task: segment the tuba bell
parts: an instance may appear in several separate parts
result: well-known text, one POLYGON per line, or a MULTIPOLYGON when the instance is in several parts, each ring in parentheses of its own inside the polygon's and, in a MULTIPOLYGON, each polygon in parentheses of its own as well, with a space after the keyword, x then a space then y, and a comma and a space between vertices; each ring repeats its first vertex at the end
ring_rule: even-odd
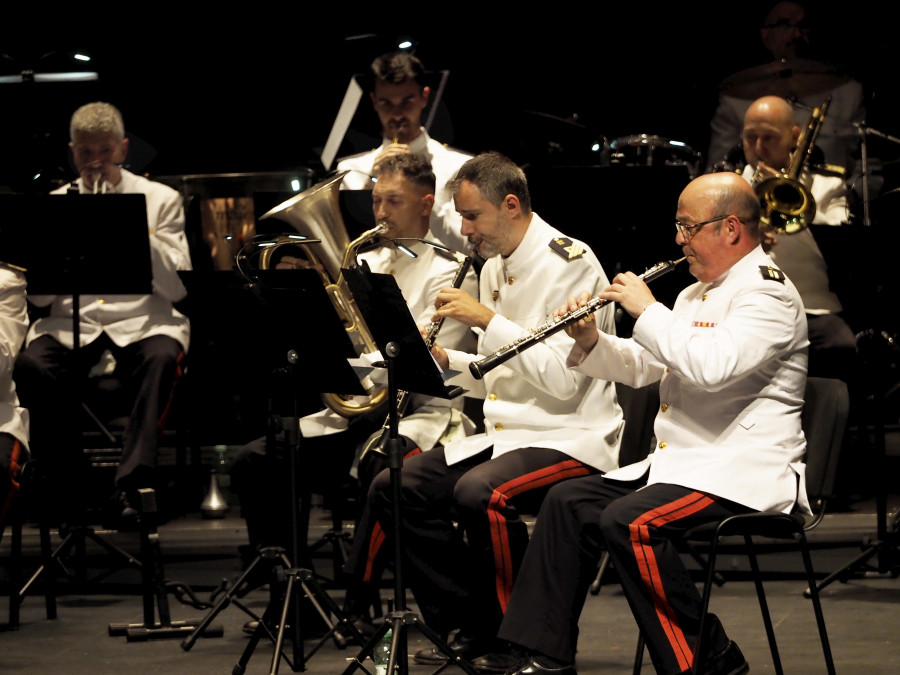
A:
POLYGON ((777 234, 793 234, 807 228, 816 216, 816 202, 809 189, 800 182, 799 178, 813 151, 816 139, 832 97, 828 96, 820 108, 814 108, 798 139, 797 146, 791 157, 789 168, 782 175, 765 177, 760 180, 757 174, 751 182, 761 205, 761 225, 764 230, 772 231, 777 234))
MULTIPOLYGON (((294 196, 260 216, 260 220, 274 218, 289 224, 300 234, 310 239, 320 240, 320 244, 302 244, 283 235, 275 238, 275 245, 264 249, 260 255, 259 269, 274 269, 280 254, 298 252, 318 271, 327 293, 356 349, 357 355, 374 352, 378 349, 343 277, 342 269, 356 265, 356 251, 364 244, 374 239, 386 229, 383 224, 365 232, 351 242, 340 211, 339 192, 341 182, 348 171, 344 171, 294 196)), ((345 418, 354 418, 366 414, 380 412, 387 403, 388 390, 385 386, 371 391, 365 396, 328 393, 322 395, 323 403, 334 412, 345 418)))

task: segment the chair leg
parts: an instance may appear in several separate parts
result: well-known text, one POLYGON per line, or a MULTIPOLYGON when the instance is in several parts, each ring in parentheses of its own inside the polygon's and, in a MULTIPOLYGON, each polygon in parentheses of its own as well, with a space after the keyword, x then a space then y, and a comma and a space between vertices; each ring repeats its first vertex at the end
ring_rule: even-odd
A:
POLYGON ((602 578, 610 562, 610 557, 608 552, 604 552, 601 558, 596 576, 589 589, 591 594, 595 595, 599 594, 602 582, 602 578))
POLYGON ((709 553, 706 563, 706 578, 703 587, 701 609, 701 617, 699 626, 697 639, 694 649, 694 657, 691 669, 691 672, 699 672, 698 669, 703 662, 701 650, 707 649, 703 638, 707 625, 708 608, 710 600, 711 590, 716 578, 716 561, 717 555, 718 537, 714 537, 711 544, 709 553))
POLYGON ((744 537, 748 557, 760 606, 762 616, 773 661, 773 666, 777 675, 783 675, 783 668, 781 663, 774 631, 762 581, 757 558, 753 545, 752 538, 749 534, 745 534, 744 537))
POLYGON ((22 584, 22 537, 23 517, 17 508, 12 520, 11 535, 11 552, 9 598, 9 630, 18 630, 20 626, 20 605, 18 591, 22 584))
POLYGON ((643 632, 639 631, 633 668, 633 675, 640 675, 641 672, 645 648, 645 642, 643 632))
POLYGON ((804 533, 800 532, 797 536, 809 585, 809 594, 812 601, 828 675, 835 675, 835 668, 828 638, 821 604, 807 541, 804 533))

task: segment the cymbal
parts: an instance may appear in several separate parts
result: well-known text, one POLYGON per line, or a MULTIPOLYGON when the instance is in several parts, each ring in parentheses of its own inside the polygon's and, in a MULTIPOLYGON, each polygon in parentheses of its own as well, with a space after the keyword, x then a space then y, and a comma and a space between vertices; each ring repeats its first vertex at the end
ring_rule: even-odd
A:
POLYGON ((833 65, 809 59, 785 58, 780 60, 746 69, 724 79, 720 88, 722 94, 733 97, 752 100, 767 95, 774 95, 789 99, 823 93, 852 80, 849 76, 833 65))
POLYGON ((582 124, 577 121, 577 115, 567 118, 560 117, 546 113, 529 110, 525 110, 524 113, 537 121, 542 121, 555 128, 566 128, 572 130, 591 132, 590 128, 582 124))

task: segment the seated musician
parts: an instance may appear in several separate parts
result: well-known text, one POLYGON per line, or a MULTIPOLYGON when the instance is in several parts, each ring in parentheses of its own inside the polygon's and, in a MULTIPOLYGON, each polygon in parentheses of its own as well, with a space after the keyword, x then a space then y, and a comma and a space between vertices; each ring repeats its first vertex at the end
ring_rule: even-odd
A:
MULTIPOLYGON (((534 513, 549 486, 573 477, 606 471, 617 467, 623 420, 613 384, 570 372, 565 365, 566 336, 551 336, 477 380, 468 365, 547 320, 572 285, 600 290, 609 282, 595 254, 584 243, 570 239, 531 210, 530 194, 524 172, 508 158, 496 153, 485 153, 465 162, 451 184, 455 207, 463 219, 462 232, 486 261, 479 275, 480 300, 465 289, 444 288, 436 297, 434 318, 454 319, 478 331, 478 351, 455 349, 438 339, 432 353, 442 368, 461 372, 449 382, 463 387, 472 397, 482 398, 486 432, 445 443, 443 447, 405 459, 401 473, 403 573, 427 624, 438 633, 457 632, 449 644, 454 653, 469 659, 493 650, 494 639, 529 538, 522 512, 534 513)), ((383 471, 374 478, 367 500, 387 533, 393 528, 390 471, 383 471)), ((416 663, 446 665, 449 657, 436 647, 425 647, 414 655, 416 663)), ((587 320, 614 334, 613 307, 608 305, 587 320)))
MULTIPOLYGON (((73 298, 69 295, 32 295, 27 299, 33 308, 46 308, 45 315, 33 322, 14 371, 21 403, 31 411, 32 449, 36 458, 46 459, 45 468, 56 484, 54 492, 66 509, 83 498, 73 470, 80 468, 82 420, 81 393, 89 371, 100 362, 113 366, 125 384, 131 408, 123 438, 122 457, 116 471, 114 488, 103 523, 112 528, 134 528, 137 520, 137 490, 156 487, 158 439, 189 344, 190 322, 173 306, 187 294, 177 271, 191 269, 181 194, 170 187, 134 174, 123 167, 129 148, 121 112, 109 103, 95 102, 79 107, 71 117, 69 146, 79 177, 69 186, 53 191, 62 195, 71 190, 83 194, 114 194, 139 193, 145 196, 149 232, 153 291, 147 295, 105 295, 83 294, 79 296, 79 318, 80 344, 77 364, 74 360, 73 298)), ((69 523, 70 513, 62 513, 60 517, 69 523)))
MULTIPOLYGON (((831 290, 826 262, 808 225, 797 232, 777 235, 769 227, 764 231, 766 246, 779 268, 792 280, 799 292, 805 308, 810 341, 809 360, 809 375, 838 378, 852 384, 857 365, 855 335, 841 315, 842 305, 836 294, 831 290)), ((776 96, 766 96, 753 101, 744 118, 742 141, 747 164, 741 175, 759 190, 760 182, 785 173, 792 163, 803 161, 798 155, 806 150, 797 146, 801 130, 794 120, 793 109, 787 100, 776 96)), ((808 224, 837 226, 848 222, 848 188, 841 177, 821 174, 804 167, 795 185, 796 191, 803 191, 815 200, 815 212, 806 216, 808 224)), ((792 208, 793 204, 780 205, 770 198, 768 209, 792 208)), ((770 220, 777 220, 777 213, 770 216, 770 220)), ((763 204, 765 216, 768 204, 763 204)))
MULTIPOLYGON (((713 675, 742 675, 750 670, 742 652, 713 614, 708 617, 707 658, 692 671, 702 604, 700 594, 673 542, 691 527, 758 510, 809 511, 802 464, 806 446, 800 420, 807 375, 807 336, 802 303, 796 288, 763 250, 759 228, 760 204, 750 186, 732 171, 702 175, 688 184, 677 201, 675 242, 682 248, 696 283, 681 291, 672 310, 657 301, 645 283, 630 272, 620 273, 598 296, 617 303, 636 320, 632 339, 615 338, 580 320, 565 327, 570 339, 567 364, 573 371, 638 387, 659 381, 661 406, 653 427, 659 445, 647 459, 604 475, 576 478, 553 487, 545 500, 498 636, 512 647, 487 663, 510 675, 575 675, 579 618, 602 552, 607 549, 657 672, 672 675, 695 672, 713 675)), ((558 317, 576 309, 597 293, 574 290, 557 313, 558 317)))
MULTIPOLYGON (((418 327, 427 328, 431 323, 435 298, 443 288, 459 285, 469 293, 477 294, 477 278, 470 265, 463 272, 460 257, 417 241, 421 239, 441 244, 428 225, 434 203, 435 177, 428 162, 420 156, 404 152, 381 161, 372 195, 375 221, 387 225, 380 241, 356 256, 375 273, 393 274, 418 327), (401 246, 417 254, 415 259, 403 252, 401 246)), ((356 475, 364 495, 372 476, 385 466, 385 455, 376 451, 362 452, 380 440, 388 409, 382 406, 350 419, 329 407, 300 419, 301 467, 320 489, 325 484, 344 481, 352 471, 356 475)), ((232 489, 239 494, 251 547, 278 546, 291 550, 289 487, 283 442, 267 448, 266 438, 260 438, 241 449, 231 471, 232 489)), ((398 426, 409 454, 423 452, 473 431, 474 425, 462 411, 462 399, 446 400, 417 395, 412 395, 398 426)), ((370 588, 377 592, 378 574, 365 570, 367 544, 374 525, 365 508, 359 516, 353 546, 346 567, 349 585, 347 611, 356 619, 365 619, 373 597, 370 588)), ((453 319, 442 323, 439 338, 464 349, 474 345, 475 337, 466 325, 453 319)), ((308 260, 284 255, 275 267, 282 269, 308 267, 308 260)))
POLYGON ((28 438, 29 419, 27 410, 19 405, 15 383, 12 377, 14 362, 24 341, 29 321, 27 313, 26 292, 26 282, 23 272, 14 266, 0 263, 0 473, 0 540, 2 538, 15 495, 18 490, 21 469, 29 457, 28 438))

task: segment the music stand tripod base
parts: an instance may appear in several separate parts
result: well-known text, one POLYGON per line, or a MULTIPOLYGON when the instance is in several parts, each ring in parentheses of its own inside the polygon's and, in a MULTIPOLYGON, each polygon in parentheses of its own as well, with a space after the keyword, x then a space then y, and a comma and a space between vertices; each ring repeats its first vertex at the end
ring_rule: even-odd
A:
MULTIPOLYGON (((172 621, 169 609, 166 584, 162 563, 156 519, 157 509, 154 489, 146 488, 138 490, 140 499, 139 515, 142 561, 141 565, 143 593, 143 623, 111 623, 108 627, 109 636, 125 636, 128 642, 180 637, 192 633, 196 630, 196 624, 184 621, 172 621), (160 616, 157 622, 155 614, 157 608, 160 616)), ((222 627, 215 627, 204 632, 205 637, 220 637, 223 633, 222 627)))

